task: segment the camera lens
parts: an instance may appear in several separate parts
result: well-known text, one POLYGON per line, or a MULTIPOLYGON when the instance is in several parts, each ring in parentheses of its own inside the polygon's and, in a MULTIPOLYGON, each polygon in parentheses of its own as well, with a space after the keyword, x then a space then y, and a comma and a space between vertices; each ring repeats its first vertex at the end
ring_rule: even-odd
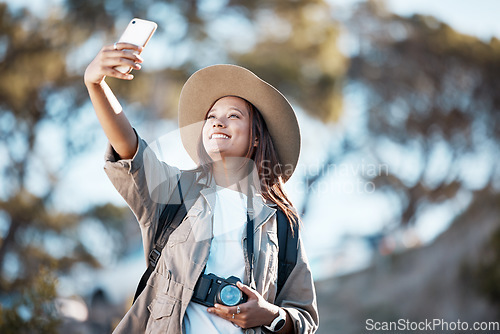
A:
POLYGON ((132 24, 135 24, 136 23, 135 19, 133 22, 132 20, 132 24))
POLYGON ((220 292, 220 298, 222 303, 227 306, 233 306, 237 305, 240 301, 242 296, 242 293, 240 289, 234 285, 229 284, 223 287, 220 292))

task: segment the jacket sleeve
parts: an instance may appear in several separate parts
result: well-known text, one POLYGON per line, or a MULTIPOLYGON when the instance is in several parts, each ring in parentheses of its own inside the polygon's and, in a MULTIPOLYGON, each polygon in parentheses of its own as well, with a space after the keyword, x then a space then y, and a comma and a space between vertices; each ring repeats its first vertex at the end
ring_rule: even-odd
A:
POLYGON ((131 209, 138 221, 141 228, 143 242, 146 260, 153 242, 156 224, 151 224, 158 220, 159 215, 163 209, 176 185, 180 172, 178 169, 158 160, 155 153, 148 146, 146 142, 137 135, 138 139, 138 148, 133 158, 120 160, 117 154, 109 143, 105 155, 105 164, 104 169, 109 179, 131 209))
POLYGON ((319 325, 319 316, 317 306, 316 294, 312 275, 306 254, 302 245, 302 240, 299 233, 298 253, 297 256, 297 262, 293 270, 284 285, 280 293, 277 297, 275 304, 286 310, 293 322, 295 333, 314 333, 317 329, 319 325))

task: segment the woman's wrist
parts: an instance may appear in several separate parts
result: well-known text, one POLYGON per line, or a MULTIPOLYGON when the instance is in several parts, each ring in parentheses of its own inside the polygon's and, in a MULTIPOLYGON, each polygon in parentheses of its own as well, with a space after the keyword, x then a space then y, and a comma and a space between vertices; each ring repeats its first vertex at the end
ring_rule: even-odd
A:
POLYGON ((87 89, 91 89, 96 88, 101 89, 103 88, 103 84, 105 81, 105 77, 102 77, 102 79, 97 81, 96 80, 92 80, 89 78, 84 77, 84 83, 87 88, 87 89))
POLYGON ((269 316, 265 318, 266 322, 262 325, 266 326, 270 326, 274 319, 279 316, 280 312, 280 307, 276 305, 269 303, 270 304, 269 311, 269 316))
POLYGON ((293 327, 291 324, 291 320, 288 313, 282 308, 278 308, 278 313, 270 324, 264 326, 266 329, 274 333, 289 333, 293 327))

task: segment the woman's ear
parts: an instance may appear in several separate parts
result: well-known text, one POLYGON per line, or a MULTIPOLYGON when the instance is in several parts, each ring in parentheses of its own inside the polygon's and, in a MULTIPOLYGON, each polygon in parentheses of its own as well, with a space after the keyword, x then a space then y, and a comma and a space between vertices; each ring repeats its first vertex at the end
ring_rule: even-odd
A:
POLYGON ((256 137, 254 141, 254 145, 252 146, 257 147, 258 145, 258 138, 256 137))

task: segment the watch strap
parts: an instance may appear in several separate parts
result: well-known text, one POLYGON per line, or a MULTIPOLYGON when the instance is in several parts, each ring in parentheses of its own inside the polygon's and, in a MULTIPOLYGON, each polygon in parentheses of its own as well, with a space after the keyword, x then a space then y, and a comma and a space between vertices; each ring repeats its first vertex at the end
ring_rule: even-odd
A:
POLYGON ((286 321, 286 312, 284 309, 280 308, 279 309, 279 313, 277 317, 273 320, 269 326, 264 326, 264 327, 272 332, 277 332, 282 329, 285 325, 286 321))

